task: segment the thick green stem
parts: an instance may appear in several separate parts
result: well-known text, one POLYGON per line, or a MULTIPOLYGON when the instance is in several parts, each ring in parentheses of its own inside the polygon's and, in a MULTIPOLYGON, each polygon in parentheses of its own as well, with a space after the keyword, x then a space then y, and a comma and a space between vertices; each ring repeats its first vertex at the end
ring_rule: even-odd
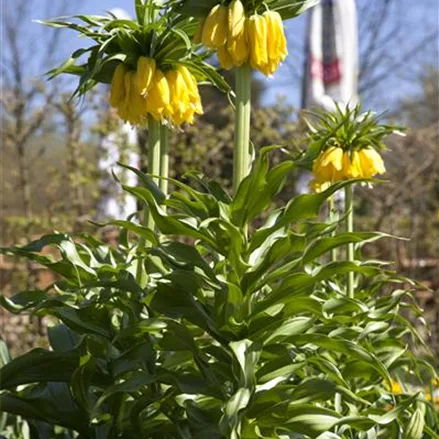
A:
MULTIPOLYGON (((345 188, 345 203, 346 225, 346 231, 351 234, 354 230, 354 223, 353 200, 353 185, 350 185, 345 188)), ((353 298, 354 296, 354 272, 349 272, 347 280, 347 293, 348 297, 353 298)), ((347 259, 350 263, 354 261, 354 243, 347 244, 347 259)))
POLYGON ((160 177, 162 177, 159 184, 162 191, 166 196, 168 192, 168 182, 167 178, 169 177, 169 147, 170 131, 168 127, 163 124, 160 129, 160 177))
POLYGON ((251 67, 247 64, 235 69, 236 73, 235 77, 236 83, 235 87, 236 99, 235 132, 234 157, 233 184, 235 194, 241 181, 249 174, 250 160, 250 127, 251 105, 251 67))
MULTIPOLYGON (((147 166, 149 175, 160 176, 160 123, 151 116, 148 117, 148 159, 147 166)), ((139 255, 136 272, 136 280, 138 284, 142 286, 146 285, 147 277, 143 269, 144 259, 143 255, 139 255)), ((151 229, 154 229, 154 220, 149 209, 145 208, 143 221, 146 226, 151 229)), ((144 251, 146 244, 145 238, 140 238, 139 245, 140 252, 144 251)), ((158 178, 153 176, 153 180, 158 184, 158 178)))
MULTIPOLYGON (((152 177, 154 182, 159 185, 159 180, 157 176, 161 175, 160 174, 161 168, 160 134, 161 129, 160 127, 160 123, 154 119, 150 114, 148 117, 148 173, 156 177, 152 177)), ((152 229, 154 228, 154 221, 152 215, 148 209, 146 216, 146 226, 152 229)))

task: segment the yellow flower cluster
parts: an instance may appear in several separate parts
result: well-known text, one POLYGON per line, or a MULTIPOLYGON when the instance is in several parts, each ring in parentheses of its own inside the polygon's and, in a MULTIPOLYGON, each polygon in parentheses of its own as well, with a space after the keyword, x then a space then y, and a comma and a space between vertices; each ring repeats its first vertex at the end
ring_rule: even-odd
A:
POLYGON ((202 42, 207 47, 217 51, 221 67, 228 70, 234 67, 250 62, 251 67, 268 76, 272 75, 288 55, 287 45, 282 18, 278 12, 268 10, 261 15, 257 14, 246 17, 244 6, 240 0, 233 0, 228 7, 220 4, 213 7, 208 15, 203 21, 195 38, 196 43, 202 42))
POLYGON ((348 152, 339 147, 330 147, 318 156, 313 165, 313 171, 315 178, 313 185, 313 189, 317 192, 323 190, 331 184, 338 181, 354 178, 371 178, 377 174, 382 174, 386 171, 383 160, 380 155, 374 148, 370 147, 365 148, 358 151, 348 152))
POLYGON ((157 66, 153 58, 139 57, 137 64, 137 70, 132 70, 124 64, 120 64, 116 67, 111 84, 110 101, 111 106, 117 109, 121 118, 133 125, 144 124, 149 113, 158 121, 168 121, 174 125, 180 125, 184 123, 193 123, 195 114, 202 114, 203 110, 196 79, 185 66, 179 64, 176 69, 168 71, 165 75, 157 66))

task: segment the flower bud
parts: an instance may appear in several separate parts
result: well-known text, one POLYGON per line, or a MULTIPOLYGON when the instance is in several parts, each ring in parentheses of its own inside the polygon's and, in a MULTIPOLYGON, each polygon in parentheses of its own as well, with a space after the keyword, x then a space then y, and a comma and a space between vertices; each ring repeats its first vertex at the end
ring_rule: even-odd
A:
POLYGON ((137 62, 137 90, 141 95, 145 95, 148 91, 151 86, 152 81, 156 67, 156 63, 154 59, 141 56, 137 62))
POLYGON ((228 10, 225 6, 218 4, 212 8, 204 23, 202 35, 202 41, 205 46, 212 49, 216 49, 226 44, 227 39, 228 25, 228 10))
POLYGON ((120 106, 124 102, 125 96, 125 92, 124 79, 126 71, 126 67, 122 64, 118 64, 114 72, 111 85, 110 98, 110 102, 111 106, 116 108, 120 106))

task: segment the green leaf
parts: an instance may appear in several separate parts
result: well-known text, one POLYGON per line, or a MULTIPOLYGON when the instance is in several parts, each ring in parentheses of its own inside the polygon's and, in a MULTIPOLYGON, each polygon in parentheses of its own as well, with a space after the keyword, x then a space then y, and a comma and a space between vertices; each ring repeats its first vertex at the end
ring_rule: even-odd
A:
POLYGON ((74 353, 69 353, 51 352, 37 348, 15 359, 4 366, 0 370, 1 381, 0 382, 0 389, 9 389, 21 385, 30 383, 54 381, 69 382, 75 369, 79 363, 79 356, 74 353))
POLYGON ((67 384, 63 383, 49 383, 46 385, 40 385, 25 389, 24 391, 16 393, 7 393, 0 394, 0 405, 3 411, 17 416, 21 416, 28 420, 36 420, 46 422, 52 425, 58 425, 78 432, 86 437, 90 437, 89 420, 87 414, 77 407, 72 398, 67 384))
POLYGON ((335 248, 351 243, 362 243, 371 242, 386 237, 391 237, 391 235, 375 232, 357 232, 355 233, 344 233, 338 234, 334 237, 320 237, 308 246, 305 251, 303 257, 303 264, 309 263, 322 255, 335 248))

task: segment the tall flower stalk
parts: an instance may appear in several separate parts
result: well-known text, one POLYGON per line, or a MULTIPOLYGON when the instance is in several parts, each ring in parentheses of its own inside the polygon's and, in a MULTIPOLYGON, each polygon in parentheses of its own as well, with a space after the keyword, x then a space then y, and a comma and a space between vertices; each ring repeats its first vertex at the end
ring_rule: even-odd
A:
POLYGON ((234 156, 233 186, 235 194, 241 182, 248 174, 250 170, 250 129, 252 69, 257 70, 267 76, 274 74, 280 65, 285 59, 288 53, 282 18, 279 12, 267 9, 264 5, 248 1, 232 0, 227 7, 219 2, 210 9, 207 15, 201 20, 199 28, 194 38, 195 43, 201 42, 209 49, 217 52, 220 65, 223 69, 229 70, 235 68, 235 83, 236 102, 234 156))
POLYGON ((249 149, 250 143, 250 128, 251 106, 251 70, 250 65, 246 64, 236 68, 235 78, 236 80, 236 86, 235 90, 236 94, 235 134, 234 149, 234 163, 233 186, 235 193, 241 181, 248 175, 250 164, 250 153, 249 149))
MULTIPOLYGON (((148 173, 151 175, 154 182, 159 185, 161 173, 161 131, 160 122, 154 119, 154 117, 150 115, 148 118, 148 132, 149 130, 148 139, 148 173)), ((151 229, 155 228, 154 227, 154 221, 152 215, 148 210, 145 220, 146 226, 151 229)))

